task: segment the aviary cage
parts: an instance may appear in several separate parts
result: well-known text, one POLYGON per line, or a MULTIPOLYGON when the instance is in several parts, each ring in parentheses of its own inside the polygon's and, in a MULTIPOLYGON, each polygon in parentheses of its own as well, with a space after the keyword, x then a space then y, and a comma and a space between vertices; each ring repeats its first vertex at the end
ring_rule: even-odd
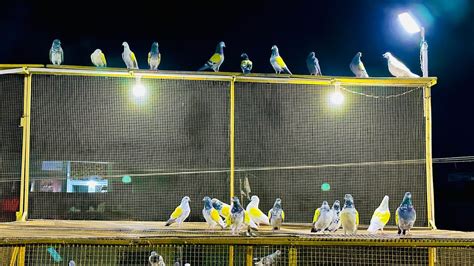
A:
MULTIPOLYGON (((27 66, 5 66, 0 77, 2 140, 0 168, 1 199, 11 212, 2 212, 2 220, 34 221, 40 219, 54 221, 87 220, 152 222, 161 226, 185 194, 191 198, 190 222, 203 222, 201 200, 205 195, 228 201, 232 195, 240 196, 246 205, 247 194, 260 196, 260 209, 268 211, 277 197, 281 198, 288 227, 301 228, 310 223, 315 209, 325 200, 332 202, 350 192, 360 214, 361 228, 369 223, 372 213, 385 194, 390 196, 390 209, 393 213, 406 191, 412 192, 417 215, 416 228, 434 228, 431 146, 431 88, 436 82, 435 78, 400 79, 396 78, 372 78, 320 77, 225 73, 156 72, 68 67, 56 68, 31 65, 27 66), (327 100, 334 91, 344 94, 344 103, 334 106, 327 100)), ((192 256, 195 265, 244 264, 254 257, 279 249, 283 250, 281 264, 311 265, 325 253, 325 263, 337 262, 350 264, 356 258, 365 263, 371 262, 408 264, 429 261, 445 249, 435 249, 427 242, 378 242, 363 234, 348 244, 337 237, 329 242, 318 242, 311 238, 295 241, 297 231, 284 232, 276 243, 275 236, 265 233, 259 238, 228 238, 231 232, 208 233, 198 224, 183 231, 157 229, 150 225, 136 228, 134 232, 158 231, 145 243, 124 237, 118 242, 109 242, 93 235, 94 240, 75 240, 66 236, 53 236, 61 242, 35 238, 3 239, 1 250, 10 262, 27 264, 33 258, 42 265, 56 262, 47 248, 51 246, 66 257, 75 257, 86 265, 99 258, 103 265, 141 265, 151 250, 158 249, 167 259, 167 263, 192 256), (185 241, 174 236, 183 233, 185 241)), ((472 247, 472 236, 458 244, 443 244, 448 254, 453 246, 472 247)), ((472 261, 472 248, 467 248, 470 257, 462 261, 472 261)), ((46 228, 54 235, 54 225, 46 228)), ((84 223, 75 229, 87 229, 84 223)), ((396 223, 391 218, 389 227, 396 223)), ((133 229, 133 222, 126 222, 133 229)))

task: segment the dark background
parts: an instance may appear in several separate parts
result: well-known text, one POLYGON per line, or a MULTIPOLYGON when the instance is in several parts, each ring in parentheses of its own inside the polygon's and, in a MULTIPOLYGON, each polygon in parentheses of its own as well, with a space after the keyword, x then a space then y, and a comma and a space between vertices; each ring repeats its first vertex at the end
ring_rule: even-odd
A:
MULTIPOLYGON (((48 63, 48 51, 54 38, 61 39, 65 55, 65 65, 91 65, 89 55, 98 47, 105 53, 110 67, 124 67, 121 57, 122 41, 127 41, 137 56, 140 68, 146 68, 146 56, 153 41, 159 41, 162 58, 160 69, 171 70, 196 70, 211 56, 218 41, 226 41, 225 55, 226 59, 220 71, 239 71, 240 54, 245 51, 254 63, 254 72, 272 73, 272 69, 268 61, 272 44, 277 44, 284 59, 293 73, 306 74, 305 58, 310 51, 315 51, 324 75, 351 75, 348 65, 354 54, 360 50, 363 54, 363 61, 370 76, 389 76, 382 53, 390 51, 419 75, 419 36, 406 34, 399 25, 396 16, 400 11, 410 10, 426 28, 430 59, 430 76, 438 76, 438 83, 433 90, 433 147, 434 157, 442 157, 474 155, 473 122, 474 106, 471 102, 474 94, 470 79, 473 69, 474 49, 474 3, 468 0, 390 1, 359 0, 355 1, 222 1, 150 1, 146 4, 135 1, 106 3, 86 1, 34 1, 13 1, 3 2, 0 9, 0 31, 2 35, 0 54, 0 63, 48 63)), ((474 225, 465 213, 472 213, 474 202, 469 194, 474 191, 474 163, 435 164, 436 219, 439 227, 463 230, 474 230, 474 225)))

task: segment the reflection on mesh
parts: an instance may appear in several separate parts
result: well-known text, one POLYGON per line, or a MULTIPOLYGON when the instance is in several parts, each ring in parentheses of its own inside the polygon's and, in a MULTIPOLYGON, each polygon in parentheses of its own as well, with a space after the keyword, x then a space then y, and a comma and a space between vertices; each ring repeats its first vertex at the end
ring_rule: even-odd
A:
MULTIPOLYGON (((355 94, 345 93, 345 103, 340 106, 331 106, 327 100, 335 87, 306 85, 270 84, 242 84, 236 83, 236 127, 236 187, 240 187, 241 180, 248 178, 252 193, 260 196, 260 205, 263 210, 269 210, 277 197, 281 198, 288 222, 311 222, 314 211, 325 199, 331 204, 337 199, 343 202, 344 194, 349 193, 354 196, 355 205, 360 215, 361 224, 368 224, 373 212, 378 206, 384 195, 389 195, 392 214, 400 203, 406 191, 411 191, 414 196, 414 204, 417 211, 417 226, 427 226, 426 177, 424 159, 425 143, 422 89, 417 89, 401 97, 386 99, 376 99, 355 94)), ((413 90, 412 88, 392 87, 347 87, 348 89, 370 95, 384 96, 413 90)), ((395 221, 391 219, 389 224, 394 225, 395 221)))
POLYGON ((132 91, 135 80, 124 78, 50 76, 34 76, 33 83, 31 153, 31 169, 30 218, 75 219, 166 220, 184 195, 191 196, 191 221, 201 220, 202 199, 206 194, 226 200, 229 194, 228 175, 226 171, 207 173, 208 169, 229 169, 229 138, 228 83, 211 81, 195 82, 180 80, 142 80, 147 90, 147 96, 140 99, 133 96, 132 91))
MULTIPOLYGON (((64 265, 72 259, 77 265, 152 265, 148 263, 152 250, 162 257, 166 265, 175 265, 178 261, 182 266, 186 263, 193 265, 229 265, 229 259, 233 260, 233 265, 249 265, 248 262, 256 263, 263 257, 267 256, 278 250, 282 253, 274 259, 272 265, 427 265, 431 263, 435 265, 474 265, 474 249, 470 247, 438 247, 434 248, 422 247, 401 247, 385 246, 381 247, 361 246, 285 246, 277 245, 245 246, 239 245, 233 246, 234 256, 229 256, 229 246, 223 245, 75 245, 39 244, 37 245, 27 245, 25 252, 25 265, 64 265)), ((0 247, 0 265, 7 265, 12 260, 11 255, 20 252, 17 246, 10 247, 0 247)))
POLYGON ((0 81, 0 175, 0 222, 15 220, 15 214, 19 209, 20 185, 21 176, 22 130, 19 126, 23 110, 23 76, 15 75, 2 75, 0 81))

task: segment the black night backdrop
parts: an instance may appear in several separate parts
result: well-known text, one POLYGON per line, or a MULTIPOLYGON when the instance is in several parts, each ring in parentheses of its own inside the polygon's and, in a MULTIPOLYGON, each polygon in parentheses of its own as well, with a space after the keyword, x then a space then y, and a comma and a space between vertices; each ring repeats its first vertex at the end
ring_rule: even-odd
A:
MULTIPOLYGON (((31 1, 3 1, 0 10, 0 30, 1 34, 0 63, 30 63, 49 64, 48 53, 53 39, 58 38, 62 41, 66 65, 91 65, 89 55, 97 48, 101 48, 107 57, 109 67, 124 67, 121 55, 123 41, 127 41, 137 57, 140 68, 147 67, 146 56, 153 41, 159 41, 162 58, 160 69, 193 71, 198 69, 213 52, 218 41, 226 41, 225 59, 220 71, 238 72, 241 52, 249 54, 254 64, 254 72, 269 73, 273 71, 268 61, 272 44, 277 44, 283 57, 294 74, 307 74, 305 59, 309 51, 315 51, 320 63, 323 75, 352 76, 348 65, 355 53, 361 50, 364 63, 371 76, 390 76, 382 53, 390 51, 400 58, 410 69, 419 74, 419 36, 406 34, 397 22, 397 14, 402 11, 410 10, 426 28, 426 36, 429 46, 429 75, 438 77, 438 83, 433 89, 433 144, 434 158, 474 155, 473 120, 474 111, 472 78, 474 63, 474 2, 467 0, 399 1, 377 1, 369 0, 347 1, 243 1, 149 1, 142 3, 135 1, 116 1, 112 3, 101 3, 97 1, 31 1)), ((474 162, 435 164, 434 173, 437 226, 444 229, 474 230, 473 216, 474 162)))

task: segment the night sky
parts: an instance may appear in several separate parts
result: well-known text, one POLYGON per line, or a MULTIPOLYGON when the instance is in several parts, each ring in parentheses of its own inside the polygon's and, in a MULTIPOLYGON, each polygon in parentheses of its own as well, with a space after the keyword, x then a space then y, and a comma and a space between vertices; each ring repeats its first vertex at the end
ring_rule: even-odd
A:
MULTIPOLYGON (((98 47, 106 54, 109 67, 125 67, 121 58, 122 47, 121 42, 127 41, 137 57, 140 68, 147 68, 146 56, 153 41, 159 41, 162 57, 161 70, 196 70, 211 56, 218 41, 226 41, 225 60, 220 71, 240 72, 240 54, 245 51, 254 63, 254 72, 273 73, 269 61, 271 45, 276 44, 291 71, 296 74, 307 74, 305 59, 309 51, 315 51, 324 75, 352 76, 348 65, 356 52, 361 51, 366 69, 371 76, 389 76, 383 53, 389 51, 403 61, 412 71, 421 75, 419 64, 419 36, 406 34, 398 23, 396 16, 400 11, 411 11, 426 28, 426 35, 429 46, 429 60, 430 76, 438 76, 438 84, 433 89, 433 145, 434 157, 462 156, 474 155, 473 121, 474 107, 472 101, 474 90, 469 82, 474 68, 474 2, 467 0, 389 1, 359 0, 354 1, 240 1, 231 3, 227 1, 187 1, 149 1, 145 3, 133 1, 123 4, 116 1, 107 4, 96 1, 60 1, 55 4, 51 1, 47 4, 42 1, 4 1, 0 10, 0 30, 2 34, 0 50, 0 63, 48 63, 48 51, 54 38, 60 38, 65 54, 65 65, 91 65, 90 54, 98 47)), ((443 203, 452 200, 450 195, 468 192, 464 188, 457 186, 456 193, 447 193, 445 185, 450 170, 442 169, 435 173, 437 216, 438 222, 449 228, 474 230, 473 225, 451 223, 442 217, 445 212, 443 203)), ((474 176, 472 163, 463 170, 474 176)), ((472 209, 473 198, 464 197, 458 201, 471 200, 469 205, 472 209)), ((471 180, 468 187, 473 187, 471 180)))

